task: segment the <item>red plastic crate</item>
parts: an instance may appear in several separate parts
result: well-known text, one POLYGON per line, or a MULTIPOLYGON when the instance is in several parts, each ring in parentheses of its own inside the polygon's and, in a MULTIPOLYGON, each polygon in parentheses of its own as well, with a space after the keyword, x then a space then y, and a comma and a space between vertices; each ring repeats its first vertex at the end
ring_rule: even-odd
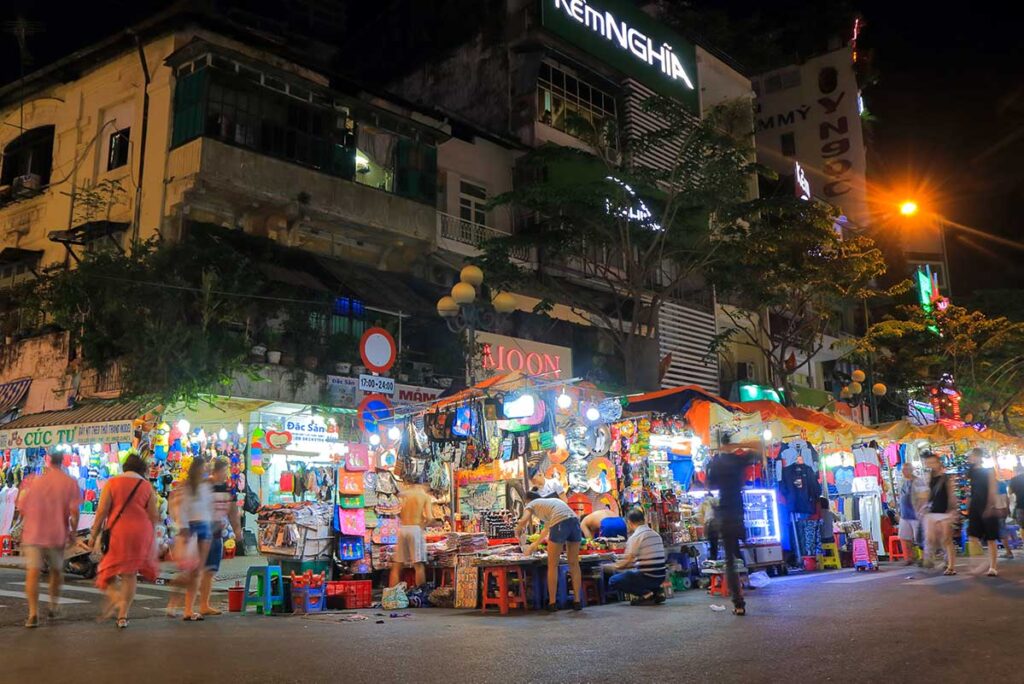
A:
POLYGON ((372 580, 356 580, 354 581, 332 581, 327 583, 327 597, 343 596, 346 609, 369 608, 372 604, 372 580))

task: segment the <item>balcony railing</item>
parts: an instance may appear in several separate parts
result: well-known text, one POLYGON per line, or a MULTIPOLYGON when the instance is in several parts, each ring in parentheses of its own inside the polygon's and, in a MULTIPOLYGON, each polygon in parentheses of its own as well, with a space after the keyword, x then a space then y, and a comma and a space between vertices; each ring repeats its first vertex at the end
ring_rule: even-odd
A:
MULTIPOLYGON (((487 241, 496 238, 507 237, 508 233, 446 213, 437 212, 438 238, 448 240, 473 249, 464 251, 468 254, 477 255, 487 241)), ((510 253, 514 259, 525 262, 530 260, 530 247, 518 246, 512 249, 510 253)))

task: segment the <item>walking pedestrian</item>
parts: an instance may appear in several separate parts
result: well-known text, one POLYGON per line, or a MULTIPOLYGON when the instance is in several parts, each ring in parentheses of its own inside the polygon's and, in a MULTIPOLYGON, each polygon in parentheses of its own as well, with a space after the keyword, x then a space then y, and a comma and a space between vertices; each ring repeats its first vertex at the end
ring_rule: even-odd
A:
POLYGON ((915 561, 915 549, 920 531, 920 522, 917 516, 917 507, 914 502, 916 483, 916 478, 913 465, 908 461, 904 461, 902 468, 902 481, 899 491, 899 537, 906 556, 906 565, 912 565, 915 561))
POLYGON ((223 459, 216 459, 213 464, 210 477, 213 499, 213 515, 210 546, 202 571, 199 588, 199 615, 204 616, 220 615, 221 611, 213 607, 210 602, 214 577, 219 570, 223 554, 223 540, 229 524, 233 531, 237 544, 241 544, 242 532, 236 494, 231 489, 229 483, 229 463, 223 459))
POLYGON ((1015 469, 1015 475, 1010 481, 1008 487, 1009 492, 1013 495, 1014 500, 1013 513, 1013 517, 1019 526, 1024 530, 1024 465, 1018 465, 1015 469))
POLYGON ((741 448, 733 447, 733 453, 720 453, 709 466, 707 476, 708 488, 718 491, 719 504, 716 513, 718 529, 725 552, 727 585, 734 606, 733 613, 739 616, 745 615, 746 605, 735 564, 740 558, 740 543, 746 536, 742 490, 746 480, 746 471, 751 462, 751 451, 741 448))
POLYGON ((108 608, 104 616, 116 611, 118 628, 122 629, 128 627, 128 613, 135 595, 137 574, 150 581, 155 580, 159 570, 154 547, 154 527, 160 518, 155 493, 145 476, 149 465, 139 454, 131 453, 122 465, 123 474, 110 479, 103 488, 90 536, 92 540, 97 540, 102 529, 109 541, 99 565, 96 583, 99 588, 107 592, 108 608))
POLYGON ((579 560, 579 551, 582 538, 582 530, 579 519, 566 502, 554 497, 544 498, 535 490, 526 493, 527 502, 523 515, 517 524, 515 532, 517 537, 521 535, 532 518, 544 524, 544 530, 540 538, 530 546, 528 553, 532 554, 546 538, 547 542, 547 553, 548 613, 557 611, 558 568, 563 547, 566 553, 571 578, 576 595, 572 605, 574 611, 581 610, 582 575, 579 560))
POLYGON ((945 549, 946 557, 944 575, 956 575, 955 563, 956 552, 952 536, 953 518, 957 511, 954 489, 945 471, 940 458, 932 452, 923 452, 922 459, 930 474, 929 487, 929 500, 924 520, 926 532, 924 567, 932 567, 938 547, 945 549))
POLYGON ((79 518, 80 491, 77 482, 63 471, 63 453, 54 450, 47 458, 48 466, 44 474, 23 485, 18 502, 18 508, 22 517, 22 552, 26 559, 27 570, 25 588, 28 605, 28 616, 24 626, 32 629, 38 626, 39 580, 44 564, 49 570, 49 603, 48 618, 53 619, 59 618, 59 602, 62 584, 65 546, 74 540, 79 518))
POLYGON ((977 552, 979 556, 983 542, 987 544, 988 564, 987 572, 983 562, 977 565, 972 572, 976 574, 984 573, 992 578, 998 576, 998 553, 997 544, 1000 534, 999 515, 997 509, 997 491, 994 470, 982 467, 983 453, 981 449, 975 448, 968 451, 967 458, 969 464, 968 473, 971 490, 968 508, 968 535, 972 556, 977 552))
MULTIPOLYGON (((184 589, 183 616, 184 621, 203 621, 204 615, 194 611, 195 598, 199 588, 200 577, 210 550, 212 537, 211 524, 213 517, 213 490, 211 484, 205 480, 205 460, 197 457, 190 463, 186 478, 173 492, 175 519, 178 531, 175 549, 176 556, 188 556, 177 558, 180 570, 175 582, 184 589)), ((167 615, 174 617, 176 597, 172 596, 168 604, 167 615)))

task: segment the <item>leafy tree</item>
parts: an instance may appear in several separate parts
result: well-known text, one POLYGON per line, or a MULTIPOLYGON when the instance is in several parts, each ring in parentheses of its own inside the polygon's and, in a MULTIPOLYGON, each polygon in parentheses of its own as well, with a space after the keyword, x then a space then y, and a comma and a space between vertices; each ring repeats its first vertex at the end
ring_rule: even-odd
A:
POLYGON ((259 286, 247 261, 234 251, 212 242, 185 241, 171 244, 147 243, 130 255, 112 251, 87 254, 75 269, 57 272, 35 283, 26 301, 45 313, 53 324, 70 332, 72 345, 79 349, 85 366, 104 371, 117 361, 121 369, 125 395, 163 404, 190 402, 220 384, 227 384, 233 373, 245 370, 248 347, 245 328, 252 302, 243 295, 254 293, 259 286))
POLYGON ((851 307, 874 297, 895 294, 906 289, 909 283, 902 283, 887 291, 877 290, 873 283, 886 270, 883 255, 869 238, 861 236, 840 236, 834 228, 834 210, 821 204, 789 198, 777 198, 766 201, 743 235, 730 245, 729 258, 717 261, 709 271, 709 278, 716 287, 720 299, 729 305, 720 308, 731 324, 719 334, 715 345, 719 349, 735 340, 751 345, 761 352, 771 373, 773 384, 782 389, 787 401, 792 403, 791 378, 806 367, 827 342, 827 335, 838 337, 843 317, 849 315, 851 307))
POLYGON ((726 253, 748 217, 758 212, 759 201, 747 199, 754 171, 749 102, 722 106, 700 121, 672 101, 656 98, 644 105, 663 125, 652 133, 627 140, 610 122, 599 128, 580 118, 570 121, 576 135, 590 143, 591 152, 548 144, 532 151, 521 160, 517 188, 493 201, 495 205, 510 205, 528 217, 515 234, 489 241, 480 260, 490 283, 535 294, 541 298, 540 313, 554 302, 566 304, 596 325, 611 339, 624 362, 626 385, 632 389, 647 389, 658 385, 657 341, 660 309, 666 300, 678 297, 687 288, 702 287, 698 275, 726 253), (670 152, 671 160, 662 170, 642 165, 643 158, 654 146, 670 152), (525 252, 532 253, 529 266, 516 258, 525 252))
POLYGON ((918 305, 898 307, 894 315, 872 326, 860 344, 861 351, 876 354, 878 371, 895 390, 894 397, 905 405, 907 399, 926 399, 926 388, 936 382, 942 373, 952 374, 962 395, 961 414, 998 424, 1013 434, 1017 433, 1024 391, 1024 324, 1002 317, 990 317, 981 312, 953 305, 928 315, 918 305))
POLYGON ((238 373, 256 373, 248 357, 252 342, 276 335, 288 343, 287 351, 301 361, 305 355, 322 356, 327 339, 323 327, 331 303, 325 295, 271 280, 257 265, 261 263, 279 264, 305 258, 273 243, 217 229, 196 227, 182 242, 146 242, 130 255, 112 250, 87 253, 75 269, 56 272, 30 284, 21 294, 23 307, 40 312, 50 325, 69 331, 73 347, 79 349, 84 366, 103 371, 118 362, 121 372, 124 394, 157 405, 189 404, 229 384, 238 373))

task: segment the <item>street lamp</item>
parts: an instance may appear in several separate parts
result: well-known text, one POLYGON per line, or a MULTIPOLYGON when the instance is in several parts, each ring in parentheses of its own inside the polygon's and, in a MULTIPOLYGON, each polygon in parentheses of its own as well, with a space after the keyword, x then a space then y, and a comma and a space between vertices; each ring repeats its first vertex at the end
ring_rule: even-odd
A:
POLYGON ((918 213, 919 209, 917 202, 910 200, 905 200, 900 204, 899 209, 900 213, 904 216, 913 216, 918 213))
POLYGON ((493 327, 501 315, 509 314, 516 309, 516 298, 508 293, 498 293, 493 296, 490 308, 477 301, 479 291, 484 280, 484 273, 478 266, 468 265, 460 271, 460 281, 453 286, 450 294, 439 299, 436 306, 438 314, 444 319, 451 332, 466 335, 466 384, 471 387, 475 382, 475 377, 473 360, 476 350, 476 331, 482 327, 493 327))

